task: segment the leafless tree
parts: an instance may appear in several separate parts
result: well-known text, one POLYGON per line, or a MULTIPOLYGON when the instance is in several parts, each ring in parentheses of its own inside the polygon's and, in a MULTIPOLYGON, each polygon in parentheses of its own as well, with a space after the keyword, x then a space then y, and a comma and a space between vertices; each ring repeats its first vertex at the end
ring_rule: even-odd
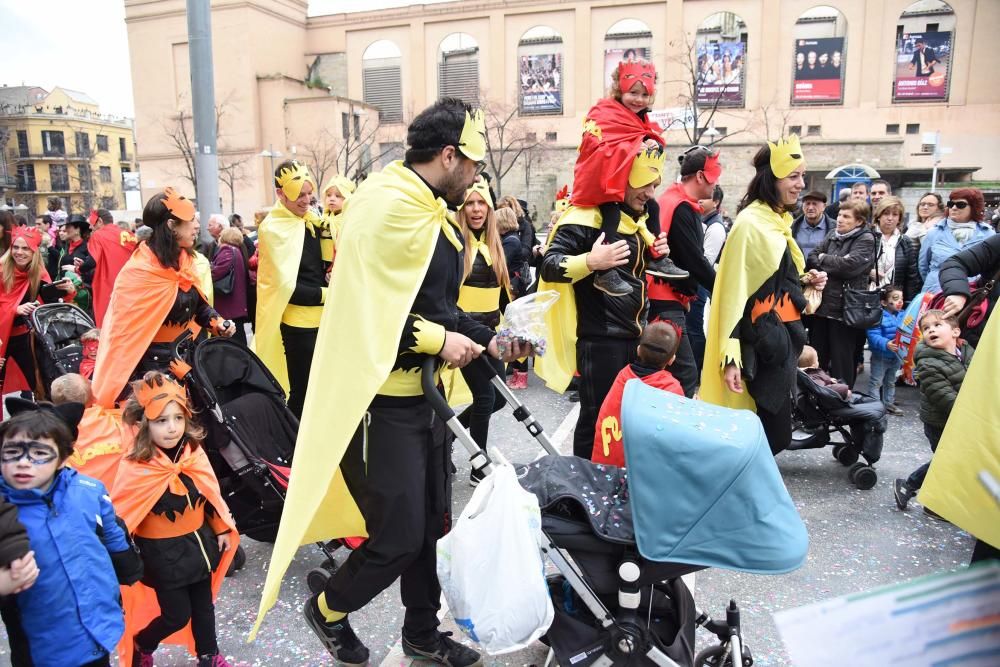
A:
MULTIPOLYGON (((492 186, 497 196, 502 196, 502 180, 519 161, 537 153, 544 146, 538 140, 535 132, 530 131, 518 115, 517 105, 510 105, 486 100, 482 107, 484 111, 486 124, 487 158, 489 169, 493 177, 492 186)), ((530 165, 526 165, 526 171, 530 171, 530 165)))
POLYGON ((392 152, 393 148, 390 142, 380 143, 378 154, 371 152, 376 138, 383 126, 377 113, 371 113, 366 109, 356 112, 353 103, 349 105, 348 127, 342 128, 340 149, 338 150, 336 163, 341 174, 359 182, 369 174, 373 166, 379 164, 382 158, 392 152))
POLYGON ((226 186, 229 191, 230 197, 230 211, 235 213, 235 187, 249 177, 243 166, 251 159, 251 156, 237 157, 233 155, 223 155, 219 154, 218 165, 219 180, 226 186))
POLYGON ((325 184, 327 175, 332 171, 336 170, 340 156, 340 148, 333 133, 325 127, 307 139, 299 138, 293 142, 321 188, 325 184))

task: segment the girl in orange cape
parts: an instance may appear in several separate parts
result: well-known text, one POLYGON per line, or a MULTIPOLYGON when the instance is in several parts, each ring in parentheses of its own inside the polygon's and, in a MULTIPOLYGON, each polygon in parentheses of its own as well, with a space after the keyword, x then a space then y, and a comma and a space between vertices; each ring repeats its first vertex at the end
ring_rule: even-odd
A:
POLYGON ((141 584, 122 588, 127 630, 119 647, 120 665, 152 667, 154 650, 163 642, 183 644, 198 657, 198 667, 230 667, 218 649, 215 626, 214 602, 239 543, 238 533, 206 454, 197 441, 203 434, 191 419, 192 414, 184 388, 159 372, 151 371, 133 385, 134 394, 124 409, 124 421, 137 428, 133 450, 122 460, 112 493, 113 501, 142 555, 145 571, 141 584))

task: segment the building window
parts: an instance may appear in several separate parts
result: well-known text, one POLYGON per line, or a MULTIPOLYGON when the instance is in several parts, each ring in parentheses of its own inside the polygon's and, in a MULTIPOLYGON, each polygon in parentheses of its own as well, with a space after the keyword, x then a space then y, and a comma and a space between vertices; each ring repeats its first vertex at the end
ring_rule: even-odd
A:
POLYGON ((926 32, 935 32, 939 31, 939 23, 927 23, 926 32))
POLYGON ((553 142, 557 141, 557 132, 546 132, 545 135, 545 140, 548 142, 553 142))
POLYGON ((403 121, 402 99, 401 52, 396 44, 388 40, 378 40, 368 46, 362 57, 362 79, 363 101, 379 109, 379 120, 384 123, 398 123, 403 121))
POLYGON ((789 134, 793 134, 801 136, 802 130, 802 125, 789 125, 788 130, 789 134))
POLYGON ((100 166, 99 171, 100 181, 103 183, 112 183, 112 171, 110 166, 100 166))
POLYGON ((379 145, 380 158, 379 161, 381 167, 384 167, 396 160, 403 160, 405 152, 403 142, 386 142, 379 145))
POLYGON ((52 191, 70 191, 69 181, 68 166, 64 164, 49 164, 50 187, 52 191))
POLYGON ((118 208, 118 206, 116 198, 112 196, 106 196, 101 198, 101 208, 109 210, 114 210, 118 208))
POLYGON ((906 135, 914 135, 919 134, 920 130, 920 125, 917 123, 911 123, 906 125, 906 135))
POLYGON ((34 165, 30 164, 22 164, 17 166, 17 190, 23 192, 32 192, 37 190, 36 183, 34 165))
POLYGON ((41 131, 42 138, 43 152, 45 156, 65 156, 65 148, 63 131, 41 131))
POLYGON ((86 132, 75 132, 76 157, 88 157, 90 154, 90 149, 89 134, 86 132))
POLYGON ((91 175, 91 173, 87 165, 82 164, 77 166, 78 172, 79 189, 85 192, 93 190, 91 175))
POLYGON ((526 132, 525 137, 525 142, 530 144, 537 143, 537 134, 534 132, 526 132))
POLYGON ((350 114, 346 112, 342 112, 342 138, 346 140, 350 139, 350 114))
POLYGON ((355 140, 360 140, 361 136, 361 121, 360 114, 354 114, 353 119, 353 126, 354 136, 355 140))
POLYGON ((105 152, 109 150, 108 145, 108 138, 106 135, 102 135, 98 134, 96 143, 98 151, 105 151, 105 152))
POLYGON ((821 133, 821 126, 817 125, 807 125, 807 136, 819 136, 821 133))
POLYGON ((123 161, 128 161, 129 159, 127 148, 126 139, 123 137, 119 137, 119 143, 120 159, 123 161))
POLYGON ((899 135, 900 131, 900 124, 886 124, 886 128, 885 131, 886 135, 899 135))
POLYGON ((17 130, 17 138, 19 157, 29 157, 29 148, 27 132, 26 130, 17 130))

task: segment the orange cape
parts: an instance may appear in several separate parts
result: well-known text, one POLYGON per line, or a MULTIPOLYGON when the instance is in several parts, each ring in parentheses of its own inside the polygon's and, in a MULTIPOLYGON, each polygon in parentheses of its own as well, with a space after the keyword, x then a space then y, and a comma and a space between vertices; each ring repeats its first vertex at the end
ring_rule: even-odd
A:
POLYGON ((137 245, 137 240, 133 233, 121 229, 114 225, 106 225, 91 235, 88 241, 88 251, 96 263, 92 284, 93 306, 97 328, 102 326, 114 287, 116 277, 130 258, 137 245))
MULTIPOLYGON (((162 266, 144 242, 138 248, 122 269, 116 280, 109 307, 105 317, 94 374, 93 392, 97 404, 107 408, 113 408, 118 397, 176 301, 178 289, 187 290, 193 286, 204 297, 192 259, 185 251, 180 254, 180 271, 162 266)), ((192 330, 196 335, 201 329, 192 323, 192 330)))
POLYGON ((74 452, 66 463, 84 475, 100 480, 107 489, 112 489, 124 451, 131 446, 132 438, 131 429, 123 424, 120 410, 108 410, 98 406, 91 406, 85 411, 78 428, 79 435, 74 447, 74 452))
MULTIPOLYGON (((221 586, 239 543, 239 534, 229 510, 221 495, 218 482, 203 448, 192 449, 187 444, 177 464, 173 462, 159 449, 149 462, 138 462, 122 458, 111 496, 116 512, 125 523, 130 534, 134 533, 138 526, 167 489, 182 495, 186 490, 179 476, 182 472, 192 479, 196 487, 214 508, 231 531, 232 546, 222 554, 221 562, 212 576, 213 601, 217 598, 221 586)), ((160 614, 154 590, 140 583, 121 587, 126 629, 118 648, 120 665, 131 665, 134 635, 160 614)), ((194 639, 189 622, 185 628, 166 638, 163 642, 186 646, 191 654, 195 655, 194 639)))
MULTIPOLYGON (((3 289, 3 284, 0 280, 0 358, 6 357, 8 344, 16 315, 16 309, 24 297, 29 287, 28 273, 14 269, 14 282, 10 291, 3 289)), ((0 387, 0 395, 20 391, 33 390, 33 383, 35 378, 25 378, 23 372, 12 359, 8 359, 6 373, 0 372, 0 378, 4 378, 0 387)), ((50 282, 48 272, 42 268, 40 284, 50 282)))

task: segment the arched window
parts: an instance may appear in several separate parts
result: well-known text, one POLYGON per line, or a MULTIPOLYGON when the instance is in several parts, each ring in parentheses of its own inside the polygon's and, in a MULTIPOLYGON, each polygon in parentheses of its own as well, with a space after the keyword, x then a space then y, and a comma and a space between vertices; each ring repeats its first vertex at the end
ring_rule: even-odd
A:
POLYGON ((745 104, 745 71, 747 60, 747 31, 745 21, 738 15, 731 12, 718 12, 706 18, 699 26, 695 45, 696 59, 695 88, 698 105, 741 107, 745 104))
POLYGON ((604 47, 604 78, 601 85, 606 89, 610 87, 612 72, 622 60, 629 61, 638 59, 651 60, 652 54, 652 32, 648 25, 639 19, 622 19, 611 26, 605 34, 604 47))
POLYGON ((451 33, 442 40, 438 53, 438 97, 454 97, 472 105, 478 105, 480 89, 479 76, 479 46, 475 39, 466 33, 451 33))
POLYGON ((893 90, 893 101, 947 101, 949 96, 950 70, 956 20, 954 11, 950 5, 942 0, 918 0, 908 6, 899 17, 896 28, 896 57, 893 90))
POLYGON ((563 41, 561 35, 555 30, 547 26, 536 26, 523 33, 518 46, 519 68, 519 109, 521 115, 552 115, 561 114, 563 110, 563 41))
POLYGON ((847 22, 843 14, 836 8, 824 5, 812 8, 802 13, 797 20, 793 30, 795 42, 793 69, 792 103, 797 105, 814 104, 839 104, 843 102, 843 85, 845 65, 847 22))
POLYGON ((401 51, 394 42, 387 40, 378 40, 367 47, 362 58, 363 100, 379 109, 380 121, 386 123, 397 123, 402 121, 401 51))

